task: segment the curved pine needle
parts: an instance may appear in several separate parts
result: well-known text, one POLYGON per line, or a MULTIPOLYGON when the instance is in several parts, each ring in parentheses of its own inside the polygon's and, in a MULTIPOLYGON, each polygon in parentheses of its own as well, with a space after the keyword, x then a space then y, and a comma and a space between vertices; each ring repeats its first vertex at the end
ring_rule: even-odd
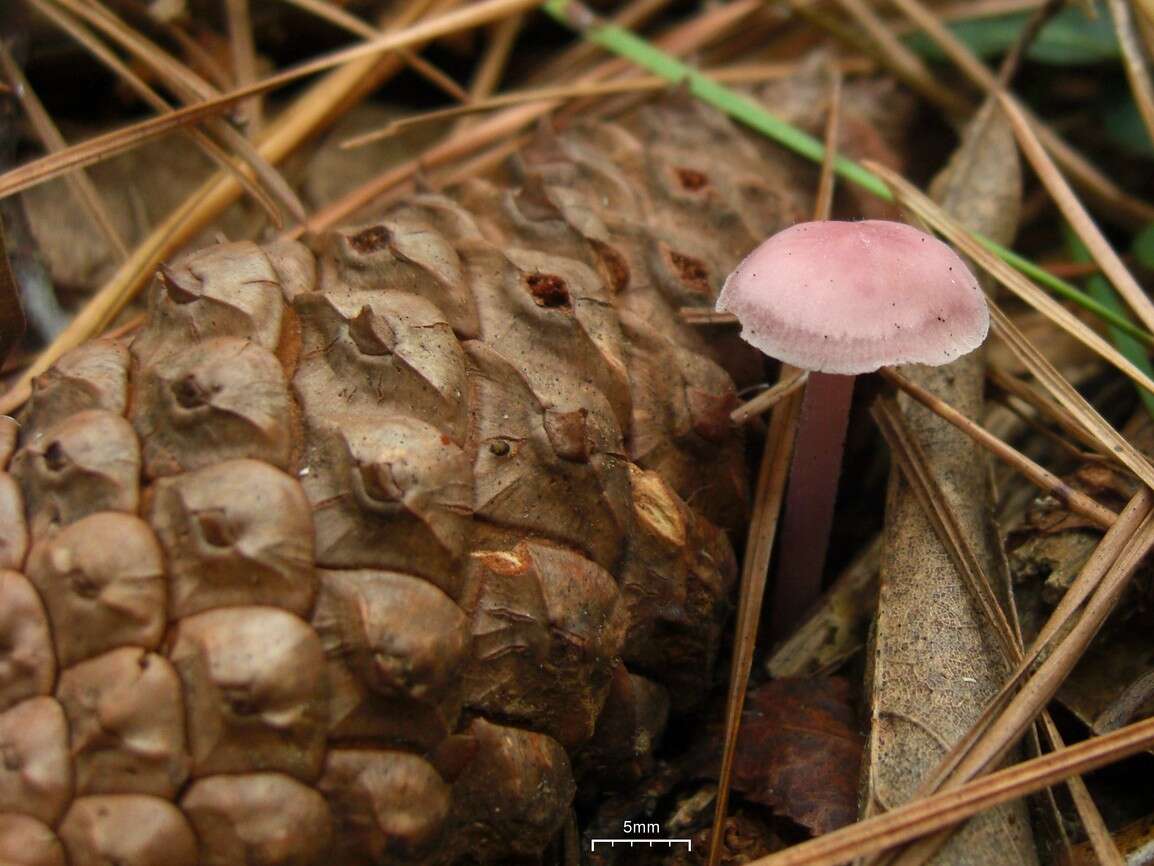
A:
POLYGON ((1132 94, 1150 139, 1154 142, 1154 84, 1151 80, 1151 67, 1138 33, 1130 5, 1126 0, 1109 0, 1109 5, 1132 94))
MULTIPOLYGON (((233 80, 238 85, 248 85, 258 79, 257 58, 250 9, 249 0, 226 0, 225 4, 232 64, 233 80)), ((263 125, 263 114, 260 96, 256 96, 242 104, 241 109, 249 136, 257 133, 263 125)))
MULTIPOLYGON (((107 67, 143 101, 161 114, 172 112, 172 106, 157 93, 83 24, 66 12, 43 0, 26 0, 41 14, 70 36, 96 59, 107 67)), ((183 131, 211 160, 234 177, 275 224, 281 217, 275 203, 264 189, 234 163, 226 151, 204 132, 191 126, 183 131)))
MULTIPOLYGON (((0 70, 12 86, 29 121, 44 147, 50 153, 58 153, 69 147, 5 44, 0 40, 0 70)), ((117 256, 122 260, 128 257, 129 251, 95 185, 82 168, 65 176, 66 181, 79 202, 117 256)))
MULTIPOLYGON (((381 128, 353 136, 341 142, 341 149, 354 149, 394 135, 418 125, 529 103, 556 100, 568 100, 669 89, 669 80, 658 76, 639 76, 620 80, 518 90, 472 101, 467 104, 429 111, 392 121, 381 128)), ((794 63, 770 63, 711 70, 708 74, 721 83, 754 83, 788 77, 796 72, 798 65, 794 63)), ((864 68, 858 63, 845 64, 852 71, 864 68)))
MULTIPOLYGON (((894 189, 895 194, 902 204, 907 207, 973 260, 996 280, 1145 389, 1154 392, 1154 382, 1119 351, 1027 278, 989 250, 989 246, 954 220, 916 188, 896 173, 876 163, 866 163, 874 172, 894 189)), ((1154 484, 1154 474, 1150 474, 1148 483, 1154 484)))
MULTIPOLYGON (((48 0, 65 7, 117 43, 152 70, 171 87, 181 100, 187 103, 196 103, 220 95, 214 87, 170 54, 126 24, 99 2, 80 3, 75 0, 48 0)), ((304 218, 305 210, 299 198, 287 182, 257 151, 252 142, 226 121, 211 117, 207 122, 208 128, 247 163, 255 175, 294 218, 299 221, 304 218)), ((273 222, 279 227, 284 221, 278 215, 273 222)))
POLYGON ((754 418, 770 410, 782 400, 803 387, 808 379, 808 371, 800 371, 793 377, 780 379, 776 384, 744 403, 731 413, 730 418, 734 423, 739 425, 747 423, 754 418))
MULTIPOLYGON (((587 39, 678 85, 684 86, 690 94, 715 107, 764 136, 812 161, 821 161, 825 149, 819 140, 770 113, 756 103, 736 93, 627 30, 601 21, 590 11, 575 0, 545 0, 542 8, 558 20, 584 34, 587 39)), ((1154 344, 1154 336, 1107 306, 1098 302, 1071 284, 1051 274, 1014 252, 984 237, 976 236, 980 244, 1027 277, 1044 285, 1055 294, 1073 301, 1113 325, 1149 344, 1154 344)), ((840 176, 885 201, 893 201, 893 194, 877 172, 844 157, 838 157, 834 168, 840 176)))
MULTIPOLYGON (((312 14, 363 39, 370 39, 380 34, 381 31, 354 15, 326 0, 282 0, 287 3, 312 14)), ((468 102, 471 96, 450 76, 435 65, 409 49, 400 49, 397 54, 406 64, 432 84, 457 101, 468 102)))
POLYGON ((1017 471, 1040 489, 1051 495, 1066 509, 1082 516, 1101 528, 1109 528, 1117 518, 1117 514, 1100 504, 1091 497, 1071 487, 1061 479, 973 421, 928 390, 924 389, 894 369, 884 367, 879 370, 880 375, 892 382, 916 401, 955 427, 976 443, 1017 471))
POLYGON ((1154 304, 1134 278, 1077 197, 1048 154, 1032 128, 1020 103, 1006 92, 997 94, 1002 107, 1010 122, 1020 147, 1060 210, 1101 268, 1104 274, 1127 302, 1133 312, 1149 329, 1154 330, 1154 304))
MULTIPOLYGON (((1154 206, 1128 194, 1073 148, 1048 126, 1030 114, 1027 121, 1053 157, 1081 186, 1095 194, 1103 204, 1109 205, 1119 214, 1144 223, 1154 220, 1154 206)), ((966 77, 988 96, 996 94, 1002 89, 994 73, 919 0, 891 0, 895 5, 936 43, 966 77)))
POLYGON ((465 29, 472 28, 534 5, 537 0, 481 0, 462 9, 452 11, 393 32, 382 33, 373 39, 291 67, 246 87, 241 87, 177 110, 83 142, 55 155, 36 160, 0 175, 0 197, 9 196, 80 166, 89 165, 125 151, 196 120, 216 115, 254 95, 271 91, 312 75, 427 41, 465 29))

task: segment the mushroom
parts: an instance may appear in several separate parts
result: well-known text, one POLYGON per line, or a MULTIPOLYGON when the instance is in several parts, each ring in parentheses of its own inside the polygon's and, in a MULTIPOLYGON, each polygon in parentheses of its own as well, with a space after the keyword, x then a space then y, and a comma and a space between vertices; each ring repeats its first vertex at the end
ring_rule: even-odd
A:
POLYGON ((987 336, 990 313, 974 274, 948 245, 910 226, 890 221, 817 221, 797 224, 770 237, 745 258, 725 282, 716 309, 734 314, 742 325, 742 338, 766 354, 809 372, 790 475, 772 620, 774 633, 779 636, 803 615, 819 593, 855 376, 897 364, 943 365, 977 348, 987 336))

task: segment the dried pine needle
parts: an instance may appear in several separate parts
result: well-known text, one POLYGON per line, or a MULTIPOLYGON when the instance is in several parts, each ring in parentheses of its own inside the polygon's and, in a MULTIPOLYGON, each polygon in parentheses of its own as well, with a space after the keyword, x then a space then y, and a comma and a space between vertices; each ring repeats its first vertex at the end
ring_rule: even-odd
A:
MULTIPOLYGON (((929 459, 909 429, 895 399, 887 397, 876 401, 873 411, 898 465, 963 579, 971 596, 1000 640, 1006 661, 1011 666, 1021 663, 1023 652, 1021 629, 1016 619, 1011 623, 993 593, 992 584, 949 502, 948 498, 934 476, 929 459)), ((1103 866, 1125 866, 1098 809, 1081 778, 1076 775, 1067 780, 1072 800, 1092 840, 1093 847, 1103 866)), ((1065 748, 1062 737, 1048 712, 1042 711, 1037 732, 1048 741, 1053 749, 1065 748)), ((1017 617, 1011 598, 1010 613, 1017 617)), ((1034 740, 1035 746, 1041 746, 1039 738, 1034 740)))
MULTIPOLYGON (((893 188, 900 202, 931 226, 996 280, 1145 389, 1154 391, 1154 382, 1115 348, 1037 286, 1020 271, 1014 269, 992 252, 990 243, 962 226, 911 184, 891 170, 875 163, 867 164, 893 188)), ((1112 321, 1121 318, 1102 305, 1093 302, 1096 307, 1111 313, 1112 321)))
POLYGON ((1065 508, 1086 518, 1102 528, 1108 528, 1117 518, 1116 514, 1093 499, 1068 485, 1058 477, 985 429, 932 393, 913 382, 892 368, 882 368, 878 373, 896 385, 916 401, 958 429, 969 438, 1012 467, 1038 487, 1057 499, 1065 508))
MULTIPOLYGON (((48 2, 65 7, 116 42, 158 76, 184 103, 198 103, 220 95, 216 88, 170 54, 123 22, 98 1, 90 5, 78 3, 74 0, 48 0, 48 2)), ((268 191, 282 204, 287 213, 298 220, 304 218, 304 208, 295 192, 285 179, 263 159, 249 140, 235 127, 217 118, 206 118, 206 126, 221 142, 239 155, 249 166, 268 191)), ((278 212, 273 223, 280 226, 283 222, 278 212)))
MULTIPOLYGON (((1129 335, 1111 327, 1108 331, 1111 339, 1121 352, 1154 379, 1154 367, 1151 363, 1146 347, 1129 335)), ((1120 311, 1124 310, 1124 305, 1105 277, 1100 274, 1094 274, 1087 281, 1087 291, 1099 302, 1120 311)), ((1067 227, 1065 233, 1067 245, 1077 260, 1090 260, 1090 253, 1078 237, 1067 227)), ((1140 387, 1137 392, 1148 413, 1154 418, 1154 396, 1140 387)))
MULTIPOLYGON (((997 695, 988 702, 977 722, 953 746, 918 791, 924 797, 935 792, 963 767, 980 745, 987 750, 1006 750, 1033 717, 1023 718, 1023 708, 1020 701, 1014 713, 1007 713, 1017 691, 1026 692, 1025 681, 1043 656, 1052 649, 1051 643, 1057 634, 1071 635, 1070 623, 1075 622, 1078 611, 1112 578, 1103 596, 1105 606, 1099 605, 1098 616, 1104 616, 1128 578, 1136 561, 1132 555, 1136 549, 1140 558, 1150 541, 1137 538, 1150 517, 1154 497, 1149 488, 1143 487, 1132 499, 1099 543, 1035 639, 1033 643, 997 695)), ((909 852, 906 865, 922 862, 936 850, 941 841, 940 836, 935 843, 927 841, 909 852)), ((1048 673, 1065 676, 1062 665, 1048 673)), ((1090 634, 1082 633, 1087 644, 1095 624, 1090 620, 1090 634)), ((1064 662, 1067 672, 1077 658, 1064 662)), ((1041 700, 1034 698, 1041 706, 1045 702, 1043 693, 1041 700)), ((1066 649, 1078 649, 1071 644, 1066 649)))
POLYGON ((999 639, 1004 656, 1010 664, 1019 660, 1022 648, 991 588, 991 583, 944 492, 933 474, 928 456, 909 428, 895 398, 890 396, 877 399, 872 409, 872 414, 888 444, 895 461, 941 541, 972 598, 999 639))
MULTIPOLYGON (((225 5, 231 52, 233 79, 237 85, 249 85, 258 79, 257 56, 250 12, 249 0, 227 0, 225 5)), ((259 132, 263 125, 263 114, 260 95, 241 104, 240 108, 249 136, 259 132)))
MULTIPOLYGON (((1102 561, 1114 559, 1093 583, 1093 588, 1079 617, 1070 616, 1073 625, 1047 648, 1045 642, 1059 632, 1053 624, 1061 611, 1072 615, 1073 605, 1060 605, 1007 685, 1021 684, 1020 690, 1006 701, 1004 707, 981 736, 966 739, 966 748, 946 757, 954 766, 947 772, 934 774, 934 787, 947 792, 990 770, 1005 757, 1045 707, 1082 655, 1108 615, 1113 609, 1133 574, 1154 545, 1154 517, 1150 513, 1150 490, 1144 487, 1101 542, 1082 573, 1088 572, 1099 551, 1109 548, 1102 561), (1042 648, 1048 649, 1031 674, 1023 680, 1018 679, 1038 659, 1042 648), (1141 521, 1135 529, 1111 535, 1120 526, 1130 527, 1139 515, 1141 521)), ((948 834, 943 833, 917 843, 889 862, 894 866, 914 866, 928 862, 944 842, 948 834)), ((995 700, 1003 699, 1008 692, 1004 689, 995 700)))
MULTIPOLYGON (((3 41, 0 39, 0 71, 12 86, 31 126, 47 151, 51 153, 58 153, 66 149, 68 145, 3 41)), ((100 193, 82 168, 65 175, 66 181, 81 205, 87 212, 109 246, 121 260, 128 258, 129 252, 100 193)))
MULTIPOLYGON (((392 121, 383 127, 345 139, 339 146, 344 149, 357 148, 394 135, 416 126, 495 109, 541 101, 570 100, 669 89, 669 80, 655 76, 641 76, 622 80, 583 83, 510 92, 474 100, 468 104, 430 111, 392 121)), ((796 73, 799 65, 792 63, 762 64, 712 70, 707 73, 718 81, 745 84, 763 82, 787 77, 796 73)), ((862 69, 862 63, 846 64, 853 70, 862 69)))
POLYGON ((1134 278, 1099 229, 1049 156, 1034 132, 1020 103, 1008 94, 1002 92, 999 96, 1002 107, 1012 126, 1020 147, 1051 196, 1073 229, 1085 245, 1106 276, 1126 301, 1135 314, 1150 330, 1154 330, 1154 304, 1134 278))
MULTIPOLYGON (((935 7, 935 12, 942 21, 953 23, 1034 11, 1044 5, 1049 0, 961 0, 961 2, 950 2, 935 7)), ((903 35, 914 30, 914 24, 907 22, 898 22, 893 25, 894 31, 903 35)))
POLYGON ((1048 419, 1057 425, 1086 448, 1113 459, 1113 454, 1105 450, 1101 442, 1073 417, 1049 397, 1010 373, 991 364, 987 369, 987 377, 994 387, 1020 400, 1032 408, 1042 417, 1048 419))
POLYGON ((171 54, 127 24, 98 0, 83 3, 78 0, 47 0, 52 4, 68 11, 103 33, 109 38, 123 47, 150 69, 178 94, 188 101, 208 98, 217 94, 216 88, 171 54))
MULTIPOLYGON (((529 77, 532 82, 550 81, 572 77, 573 70, 583 68, 604 48, 594 42, 585 40, 578 40, 575 44, 548 61, 538 70, 529 77)), ((671 0, 630 0, 609 19, 616 25, 625 28, 639 28, 660 14, 671 4, 671 0)))
MULTIPOLYGON (((753 560, 753 566, 743 563, 742 598, 748 604, 739 612, 730 682, 727 696, 725 734, 707 862, 708 866, 717 866, 721 859, 729 793, 745 694, 750 673, 773 542, 778 530, 780 515, 787 496, 791 501, 790 510, 797 507, 794 497, 801 495, 816 497, 827 506, 827 520, 831 520, 839 465, 826 488, 800 492, 804 477, 794 464, 794 455, 806 394, 795 393, 810 379, 804 372, 782 363, 777 387, 789 392, 771 421, 765 458, 774 463, 764 494, 759 487, 758 501, 764 503, 767 514, 755 524, 752 520, 745 558, 753 560), (779 423, 790 425, 786 431, 774 430, 779 423)), ((840 126, 842 78, 837 65, 831 64, 825 135, 825 151, 814 208, 814 220, 829 219, 836 176, 834 170, 840 126)), ((775 583, 772 606, 775 611, 797 607, 795 598, 799 591, 792 580, 775 583)), ((781 550, 784 573, 788 575, 788 564, 802 538, 787 523, 781 550)))
MULTIPOLYGON (((96 59, 107 67, 143 101, 160 114, 172 112, 172 107, 83 24, 64 11, 53 6, 49 0, 27 0, 38 12, 71 37, 96 59)), ((277 206, 268 193, 251 177, 236 166, 225 150, 200 129, 189 127, 183 131, 212 161, 232 175, 275 224, 282 218, 277 206)))
POLYGON ((1129 4, 1124 0, 1109 0, 1109 5, 1132 94, 1149 137, 1154 141, 1154 84, 1151 80, 1151 67, 1143 45, 1129 4))
MULTIPOLYGON (((1096 195, 1100 201, 1132 220, 1147 222, 1154 219, 1154 207, 1129 195, 1069 145, 1049 127, 1030 116, 1028 121, 1038 138, 1052 155, 1079 184, 1096 195)), ((987 96, 996 95, 1003 89, 995 74, 919 0, 892 0, 895 5, 930 37, 970 81, 983 90, 987 96)))
POLYGON ((1079 462, 1111 462, 1105 455, 1083 451, 1078 446, 1047 426, 1036 413, 1032 413, 1011 397, 1008 393, 996 391, 990 395, 990 402, 998 403, 1032 431, 1045 438, 1072 459, 1079 462))
MULTIPOLYGON (((282 0, 287 3, 312 14, 363 39, 371 39, 379 35, 381 31, 354 15, 326 0, 282 0)), ((411 68, 432 84, 457 101, 468 102, 470 97, 453 78, 429 61, 409 49, 405 48, 398 51, 398 56, 411 68)))
POLYGON ((914 801, 769 856, 749 861, 748 866, 837 866, 860 857, 886 850, 958 823, 983 811, 1142 752, 1154 745, 1154 719, 1147 719, 1127 726, 1109 734, 1082 742, 1018 764, 952 790, 914 801))
MULTIPOLYGON (((546 0, 542 8, 560 21, 581 32, 587 39, 624 57, 675 84, 683 86, 689 93, 805 158, 819 163, 823 158, 824 148, 820 141, 770 113, 755 103, 670 56, 654 45, 619 26, 603 22, 576 0, 546 0)), ((1033 280, 1147 343, 1154 343, 1154 336, 1065 281, 1049 273, 1012 251, 984 237, 975 236, 982 246, 1033 280)), ((860 165, 840 155, 834 164, 838 175, 885 201, 893 201, 893 194, 881 176, 885 169, 860 165)))
POLYGON ((838 141, 840 133, 840 119, 843 78, 840 66, 833 60, 827 64, 829 80, 828 106, 823 144, 824 151, 814 205, 814 220, 828 220, 832 211, 834 191, 836 181, 835 162, 838 151, 838 141))
POLYGON ((252 96, 274 90, 315 74, 351 64, 466 29, 478 26, 533 5, 536 0, 483 0, 477 3, 392 32, 385 32, 374 38, 283 70, 246 87, 241 87, 175 111, 168 115, 147 120, 74 146, 58 155, 37 160, 0 175, 0 197, 10 195, 59 175, 79 165, 87 165, 123 152, 193 121, 218 114, 252 96))
POLYGON ((680 319, 685 323, 692 326, 715 326, 736 327, 740 325, 736 317, 732 313, 715 311, 708 308, 692 307, 682 307, 678 313, 680 319))
POLYGON ((920 57, 902 42, 874 9, 874 5, 863 0, 835 0, 838 4, 869 37, 883 60, 893 72, 915 90, 948 114, 961 115, 969 113, 971 106, 969 100, 941 82, 920 57))
POLYGON ((516 40, 524 25, 525 15, 523 13, 508 17, 492 26, 487 46, 476 68, 469 86, 468 95, 471 101, 487 99, 497 91, 506 73, 516 40))
MULTIPOLYGON (((499 143, 506 143, 526 126, 546 116, 561 104, 559 100, 513 106, 464 130, 454 131, 445 139, 416 158, 394 168, 366 183, 314 214, 302 229, 315 232, 326 230, 410 180, 417 174, 474 155, 479 149, 499 143)), ((695 51, 733 26, 758 7, 757 0, 738 0, 732 3, 715 6, 688 22, 664 35, 661 40, 665 51, 675 54, 685 54, 695 51)), ((581 77, 581 84, 599 81, 621 70, 621 63, 608 60, 581 77)))
POLYGON ((741 405, 731 413, 730 418, 736 424, 746 424, 752 419, 770 410, 782 400, 803 387, 808 379, 808 371, 800 371, 794 376, 780 381, 760 394, 741 405))
MULTIPOLYGON (((207 182, 138 245, 127 262, 114 275, 87 303, 63 332, 36 358, 7 393, 0 397, 0 413, 9 414, 30 397, 32 379, 50 367, 63 354, 101 331, 137 292, 165 257, 219 214, 239 195, 241 187, 229 175, 218 175, 207 182)), ((395 31, 385 33, 365 49, 355 49, 355 58, 334 63, 332 54, 320 62, 324 68, 335 65, 340 67, 309 89, 272 123, 261 138, 260 151, 270 162, 277 163, 334 115, 334 109, 399 67, 381 67, 377 56, 392 47, 418 43, 474 22, 483 23, 486 17, 507 14, 509 5, 525 4, 526 0, 490 0, 457 12, 450 12, 429 21, 411 24, 412 18, 404 17, 395 31)), ((412 15, 416 6, 408 6, 403 14, 412 15)), ((156 120, 167 121, 179 112, 156 120)), ((203 103, 188 110, 203 110, 203 103)), ((227 98, 241 98, 236 91, 227 98)))
MULTIPOLYGON (((726 701, 726 722, 715 807, 715 819, 711 836, 709 862, 716 864, 720 855, 723 834, 719 829, 726 815, 728 802, 728 781, 732 776, 741 712, 751 670, 759 619, 766 586, 771 555, 778 528, 801 408, 801 394, 795 392, 780 402, 773 411, 758 474, 753 508, 748 529, 746 550, 742 565, 739 601, 734 633, 734 647, 726 701)), ((800 371, 783 364, 780 375, 782 382, 796 378, 800 371)))
POLYGON ((1070 415, 1078 423, 1084 426, 1100 443, 1100 447, 1124 465, 1148 486, 1154 478, 1154 469, 1144 454, 1137 449, 1089 404, 1083 396, 1053 366, 1043 354, 1013 323, 997 306, 991 303, 991 321, 993 331, 1026 367, 1039 383, 1070 415))

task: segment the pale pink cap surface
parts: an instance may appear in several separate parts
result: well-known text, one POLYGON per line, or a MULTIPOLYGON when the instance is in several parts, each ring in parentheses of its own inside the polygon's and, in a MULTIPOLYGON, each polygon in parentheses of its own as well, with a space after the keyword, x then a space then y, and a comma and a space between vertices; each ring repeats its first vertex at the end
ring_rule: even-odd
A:
POLYGON ((853 374, 870 372, 882 366, 910 363, 945 364, 977 348, 985 340, 990 322, 986 299, 969 268, 951 248, 935 238, 902 223, 872 220, 855 222, 827 221, 800 223, 778 233, 757 247, 728 278, 717 301, 717 310, 733 312, 742 324, 742 338, 766 354, 803 369, 830 373, 853 374))

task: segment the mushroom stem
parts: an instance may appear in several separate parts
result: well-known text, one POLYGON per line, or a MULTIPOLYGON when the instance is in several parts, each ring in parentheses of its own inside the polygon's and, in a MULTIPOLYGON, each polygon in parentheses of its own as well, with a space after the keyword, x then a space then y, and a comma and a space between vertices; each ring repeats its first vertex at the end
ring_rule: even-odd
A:
POLYGON ((811 372, 805 390, 784 509, 781 543, 770 617, 771 639, 780 640, 791 632, 820 595, 823 572, 832 524, 855 376, 811 372))

